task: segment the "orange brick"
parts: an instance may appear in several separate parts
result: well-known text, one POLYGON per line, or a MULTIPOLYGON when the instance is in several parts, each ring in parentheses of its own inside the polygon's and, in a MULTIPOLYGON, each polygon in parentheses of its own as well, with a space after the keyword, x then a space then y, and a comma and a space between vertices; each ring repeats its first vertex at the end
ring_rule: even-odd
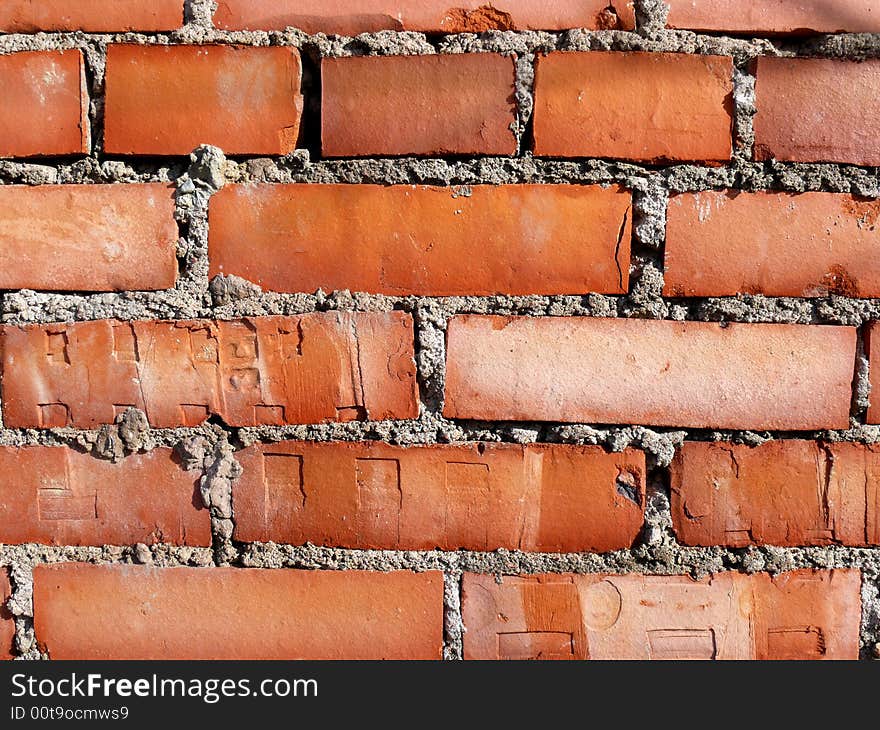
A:
POLYGON ((733 65, 730 57, 660 53, 591 52, 555 53, 538 57, 535 77, 534 151, 537 156, 618 158, 649 162, 686 160, 705 161, 730 160, 732 149, 732 115, 733 65))
POLYGON ((858 659, 861 614, 860 573, 856 570, 811 571, 801 570, 779 575, 723 573, 699 581, 683 576, 607 575, 558 575, 506 577, 498 584, 494 576, 465 574, 463 587, 464 651, 465 659, 597 659, 601 660, 694 659, 858 659))
POLYGON ((869 397, 870 404, 867 413, 867 422, 871 424, 880 423, 880 335, 877 331, 878 327, 877 322, 870 322, 865 328, 865 350, 869 360, 869 377, 871 388, 871 393, 869 397))
POLYGON ((418 394, 413 357, 413 328, 411 316, 403 313, 338 313, 313 313, 296 317, 266 317, 227 321, 101 321, 3 328, 4 356, 2 389, 4 422, 7 427, 42 428, 70 426, 90 429, 113 421, 119 411, 131 407, 142 409, 153 427, 195 426, 214 413, 231 426, 400 418, 414 418, 418 412, 418 394))
POLYGON ((199 474, 184 471, 169 448, 158 448, 144 454, 134 454, 115 464, 68 448, 36 447, 0 447, 0 544, 37 543, 68 545, 115 545, 163 543, 211 547, 210 515, 202 505, 198 487, 199 474))
POLYGON ((229 568, 155 568, 114 565, 61 564, 36 566, 34 573, 34 619, 36 638, 53 659, 231 659, 440 659, 443 633, 443 579, 441 573, 268 570, 229 568))
POLYGON ((111 153, 145 155, 184 155, 201 144, 212 144, 231 154, 285 154, 296 148, 302 109, 300 56, 296 49, 284 47, 110 45, 107 52, 105 123, 105 150, 111 153))
POLYGON ((767 544, 785 546, 841 544, 851 546, 880 545, 880 446, 851 443, 820 443, 798 440, 778 440, 755 447, 722 443, 686 442, 676 456, 671 465, 672 510, 674 526, 679 541, 687 545, 724 545, 734 547, 767 544))
POLYGON ((447 331, 446 417, 464 419, 614 423, 710 428, 799 430, 848 427, 857 331, 849 327, 714 323, 600 318, 513 317, 465 315, 452 318, 447 331))
POLYGON ((0 251, 5 263, 0 269, 0 289, 38 289, 62 291, 109 291, 166 289, 173 286, 177 276, 176 248, 179 234, 174 217, 174 187, 160 184, 98 185, 0 186, 0 251))
POLYGON ((742 33, 826 33, 849 32, 880 33, 880 12, 874 0, 798 0, 794 2, 787 0, 692 0, 664 0, 670 7, 667 23, 668 27, 702 31, 742 33))
POLYGON ((830 293, 859 297, 880 297, 880 262, 874 254, 880 245, 880 230, 876 227, 880 213, 880 202, 861 200, 851 195, 818 192, 798 194, 728 191, 705 191, 700 193, 675 195, 669 200, 665 253, 665 296, 727 296, 742 293, 797 297, 825 296, 830 293))
POLYGON ((14 658, 12 653, 15 633, 15 627, 12 615, 6 607, 6 602, 11 594, 11 589, 7 569, 0 567, 0 660, 6 660, 14 658))
POLYGON ((517 140, 510 126, 515 122, 515 67, 513 58, 489 53, 443 55, 325 58, 322 62, 322 152, 327 157, 418 155, 514 155, 517 150, 517 140))
POLYGON ((373 442, 349 443, 284 442, 250 447, 236 455, 245 472, 232 487, 236 514, 235 539, 367 549, 465 549, 486 551, 501 548, 549 552, 602 552, 630 547, 643 527, 645 472, 644 453, 635 451, 608 454, 596 446, 486 444, 397 447, 373 442))
POLYGON ((0 106, 0 157, 28 157, 88 154, 90 149, 90 132, 88 116, 89 100, 86 82, 83 56, 79 50, 24 52, 0 56, 0 76, 3 80, 3 102, 0 106))
POLYGON ((217 27, 227 30, 283 30, 287 27, 295 27, 312 34, 319 33, 349 35, 385 30, 457 33, 493 30, 562 30, 572 28, 609 29, 632 29, 634 25, 633 2, 601 0, 553 0, 537 3, 532 0, 505 0, 500 10, 484 0, 457 0, 452 7, 448 0, 318 0, 219 0, 213 21, 217 27))
POLYGON ((758 57, 756 69, 755 159, 809 162, 837 162, 871 166, 880 164, 880 59, 857 62, 812 58, 792 58, 758 57))
POLYGON ((615 188, 569 185, 480 185, 462 189, 419 186, 337 185, 230 185, 210 200, 210 243, 211 275, 235 274, 270 290, 300 292, 347 290, 399 295, 579 294, 584 292, 625 293, 628 287, 631 227, 631 193, 615 188))
POLYGON ((15 33, 29 33, 41 31, 73 31, 80 30, 88 32, 165 31, 180 28, 183 24, 183 0, 89 0, 4 0, 0 9, 0 32, 15 33))

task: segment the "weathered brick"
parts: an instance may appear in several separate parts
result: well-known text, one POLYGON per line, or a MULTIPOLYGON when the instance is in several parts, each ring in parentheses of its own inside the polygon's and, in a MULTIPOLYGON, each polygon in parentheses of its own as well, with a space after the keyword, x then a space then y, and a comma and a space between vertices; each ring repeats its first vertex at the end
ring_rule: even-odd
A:
POLYGON ((786 0, 665 0, 670 9, 667 21, 668 27, 701 31, 741 33, 835 33, 839 32, 880 33, 880 11, 874 0, 798 0, 794 2, 786 0))
POLYGON ((851 195, 820 192, 797 194, 766 192, 751 193, 731 190, 682 194, 671 197, 668 208, 665 253, 664 295, 669 296, 727 296, 742 293, 797 297, 819 297, 832 293, 847 296, 880 297, 880 262, 875 255, 880 243, 877 221, 880 216, 880 202, 862 200, 851 195))
POLYGON ((365 549, 445 549, 493 550, 501 548, 549 552, 602 552, 630 547, 644 524, 645 454, 633 450, 610 454, 595 446, 484 444, 397 447, 375 442, 345 443, 284 442, 250 447, 235 455, 245 472, 232 486, 236 515, 235 539, 243 541, 268 541, 365 549))
POLYGON ((90 147, 90 130, 88 116, 89 101, 82 53, 77 50, 11 53, 0 57, 0 77, 3 81, 3 102, 0 106, 0 157, 29 157, 88 154, 90 147))
POLYGON ((37 187, 16 185, 0 186, 0 250, 4 263, 0 270, 0 289, 36 289, 63 291, 109 291, 166 289, 173 286, 177 276, 176 250, 179 233, 174 217, 174 187, 160 184, 135 184, 131 185, 53 185, 37 187))
POLYGON ((60 564, 36 566, 34 573, 34 622, 37 639, 53 659, 440 659, 443 639, 443 578, 440 572, 399 572, 263 570, 232 568, 158 568, 115 565, 60 564))
POLYGON ((159 448, 143 454, 134 454, 114 463, 63 447, 0 447, 0 544, 37 543, 68 545, 115 545, 163 543, 207 547, 211 546, 210 517, 202 505, 198 487, 199 473, 188 473, 180 466, 171 449, 159 448))
POLYGON ((671 464, 671 479, 673 524, 679 541, 687 545, 722 545, 734 547, 766 544, 788 546, 833 544, 859 546, 880 544, 880 446, 851 443, 826 443, 798 440, 777 440, 755 447, 725 443, 686 442, 671 464))
POLYGON ((15 633, 15 627, 12 615, 5 605, 11 594, 11 589, 7 568, 0 568, 0 660, 7 660, 13 658, 13 645, 15 633))
POLYGON ((871 424, 880 423, 880 332, 878 332, 878 322, 869 322, 864 330, 865 340, 865 349, 869 362, 869 379, 871 387, 871 394, 869 394, 869 406, 867 412, 867 422, 871 424))
POLYGON ((3 0, 0 10, 0 32, 15 33, 29 33, 41 31, 73 31, 80 30, 88 32, 165 31, 180 28, 183 24, 183 0, 3 0))
POLYGON ((880 59, 857 62, 815 58, 792 58, 758 57, 756 69, 755 159, 809 162, 837 162, 871 166, 880 164, 880 59))
POLYGON ((587 0, 553 0, 537 3, 532 0, 505 0, 498 9, 485 0, 457 0, 452 8, 447 0, 219 0, 214 17, 215 26, 227 30, 283 30, 287 27, 295 27, 312 34, 319 33, 349 35, 386 30, 457 33, 467 32, 478 33, 490 30, 562 30, 572 28, 607 29, 633 29, 634 19, 633 1, 587 0))
POLYGON ((517 150, 517 141, 511 127, 515 120, 515 67, 513 58, 487 53, 447 55, 325 58, 322 62, 322 149, 325 157, 417 155, 514 155, 517 150))
POLYGON ((538 57, 535 77, 534 151, 537 156, 619 158, 650 162, 683 160, 722 161, 730 159, 732 150, 732 113, 733 65, 730 57, 665 53, 591 52, 555 53, 538 57))
POLYGON ((861 615, 860 574, 857 570, 810 571, 802 570, 778 575, 725 573, 697 581, 685 576, 607 575, 557 575, 504 577, 499 584, 494 576, 465 574, 463 590, 464 650, 465 659, 592 659, 609 660, 688 659, 858 659, 861 615))
POLYGON ((154 427, 194 426, 214 414, 231 426, 414 418, 418 412, 418 394, 413 357, 413 328, 411 316, 400 312, 376 313, 312 313, 296 317, 266 317, 227 321, 100 321, 58 324, 3 327, 3 423, 8 427, 43 428, 70 426, 89 429, 112 421, 119 412, 131 406, 143 410, 154 427))
POLYGON ((415 186, 342 185, 232 185, 210 199, 210 247, 211 275, 231 274, 253 281, 266 290, 301 292, 345 290, 401 295, 579 294, 584 292, 625 293, 628 289, 632 194, 621 189, 571 185, 473 185, 466 194, 458 188, 415 186))
POLYGON ((708 428, 805 430, 848 427, 857 330, 847 327, 690 322, 605 318, 512 317, 464 315, 451 318, 447 332, 446 417, 471 419, 617 423, 708 428))
POLYGON ((213 144, 232 154, 285 154, 296 148, 302 109, 300 56, 296 49, 285 47, 110 45, 107 52, 105 120, 105 150, 111 153, 145 155, 183 155, 201 144, 213 144))

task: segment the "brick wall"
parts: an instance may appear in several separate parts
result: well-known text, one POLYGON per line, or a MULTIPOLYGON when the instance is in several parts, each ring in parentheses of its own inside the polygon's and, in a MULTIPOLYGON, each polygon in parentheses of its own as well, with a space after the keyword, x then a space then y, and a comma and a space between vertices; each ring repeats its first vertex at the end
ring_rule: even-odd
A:
POLYGON ((880 655, 880 408, 869 393, 880 369, 880 223, 880 13, 873 2, 688 1, 439 3, 380 0, 6 0, 0 9, 0 409, 0 658, 867 658, 880 655))

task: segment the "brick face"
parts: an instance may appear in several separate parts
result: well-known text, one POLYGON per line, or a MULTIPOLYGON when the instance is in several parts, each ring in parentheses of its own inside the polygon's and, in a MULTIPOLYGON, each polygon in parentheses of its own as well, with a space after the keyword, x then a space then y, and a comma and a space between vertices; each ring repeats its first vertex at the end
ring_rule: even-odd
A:
POLYGON ((107 54, 105 120, 105 150, 110 153, 141 155, 184 155, 201 144, 212 144, 231 154, 286 154, 296 147, 302 110, 300 57, 296 48, 271 47, 110 45, 107 54))
POLYGON ((522 185, 454 187, 347 185, 261 185, 227 187, 211 200, 210 216, 211 275, 226 274, 240 276, 273 291, 353 290, 395 295, 572 294, 582 292, 625 293, 628 287, 632 194, 621 189, 567 185, 522 185), (353 240, 356 255, 350 255, 353 240))
POLYGON ((632 2, 610 2, 606 0, 558 0, 536 3, 532 0, 505 0, 500 10, 482 0, 457 0, 453 7, 447 0, 318 0, 218 0, 214 19, 215 25, 223 29, 283 30, 291 25, 308 33, 328 33, 350 35, 387 30, 455 33, 518 29, 525 30, 561 30, 571 28, 610 29, 633 29, 635 20, 632 2))
POLYGON ((795 2, 783 0, 670 0, 664 0, 670 8, 667 22, 669 27, 712 32, 722 31, 736 33, 834 33, 839 32, 872 33, 880 32, 880 10, 873 0, 799 0, 795 2))
POLYGON ((857 62, 812 58, 789 58, 759 57, 756 64, 755 159, 760 160, 772 159, 801 162, 835 162, 874 166, 880 165, 880 96, 877 92, 880 87, 880 59, 857 62))
POLYGON ((260 425, 416 417, 418 413, 411 316, 396 312, 386 313, 317 313, 295 317, 266 317, 231 321, 121 322, 110 320, 69 324, 4 327, 3 412, 5 426, 29 428, 73 427, 90 428, 112 422, 119 411, 131 406, 143 410, 152 426, 169 427, 200 424, 213 413, 230 425, 260 425))
POLYGON ((15 626, 13 620, 12 615, 6 606, 6 602, 11 594, 11 589, 7 568, 0 568, 0 660, 7 660, 13 658, 13 645, 15 633, 15 626))
POLYGON ((535 77, 534 152, 538 156, 561 157, 608 157, 653 162, 669 160, 723 161, 731 158, 733 67, 731 58, 662 53, 629 53, 592 51, 584 53, 552 53, 538 58, 535 77))
POLYGON ((366 549, 455 549, 490 550, 501 548, 549 552, 601 552, 629 547, 643 526, 645 463, 642 452, 606 453, 598 446, 483 444, 397 447, 378 443, 330 443, 284 442, 250 447, 237 457, 245 472, 232 489, 237 515, 235 538, 242 541, 268 541, 366 549))
POLYGON ((176 249, 179 233, 174 217, 173 188, 158 184, 136 185, 65 185, 36 187, 12 185, 0 187, 0 249, 6 262, 0 269, 0 288, 87 291, 155 290, 172 287, 177 277, 176 249))
POLYGON ((34 626, 38 638, 52 659, 440 659, 443 625, 443 581, 441 573, 329 571, 163 568, 65 564, 36 567, 34 583, 34 626))
POLYGON ((590 318, 538 318, 465 315, 452 318, 447 333, 446 415, 452 418, 603 423, 628 423, 705 428, 782 429, 847 428, 855 354, 855 329, 847 327, 731 324, 590 318))
POLYGON ((322 102, 321 133, 323 154, 328 157, 394 156, 404 155, 514 155, 517 150, 517 142, 511 127, 515 120, 514 90, 515 66, 512 58, 494 54, 465 54, 416 56, 325 58, 322 62, 322 102))
POLYGON ((877 446, 851 443, 821 443, 797 440, 777 440, 755 447, 722 443, 686 442, 678 452, 671 467, 672 510, 674 527, 680 542, 689 545, 722 545, 734 547, 765 544, 787 546, 810 545, 841 545, 860 546, 880 544, 880 450, 877 446))
POLYGON ((198 490, 199 474, 184 471, 168 448, 157 448, 145 454, 135 454, 115 463, 62 447, 0 447, 0 491, 5 496, 0 503, 0 544, 39 543, 65 545, 123 545, 139 543, 163 543, 211 547, 209 512, 202 506, 198 490))
POLYGON ((88 116, 89 98, 86 83, 83 55, 77 50, 41 51, 14 53, 0 57, 0 77, 3 81, 3 102, 0 106, 0 157, 32 157, 87 154, 90 149, 90 130, 88 116))
POLYGON ((625 660, 670 659, 857 659, 861 616, 859 571, 854 570, 814 571, 802 570, 779 575, 723 573, 697 581, 685 576, 606 575, 558 575, 506 577, 498 584, 494 576, 465 574, 463 590, 464 650, 465 659, 576 659, 625 660))
POLYGON ((175 30, 183 25, 183 0, 81 0, 4 0, 0 9, 0 32, 19 33, 29 33, 41 31, 73 31, 80 30, 88 32, 157 31, 175 30))
POLYGON ((859 297, 880 297, 880 264, 874 255, 880 240, 877 221, 880 216, 880 203, 850 195, 827 193, 805 193, 797 195, 779 193, 727 191, 704 191, 699 193, 675 195, 669 200, 665 250, 664 295, 669 296, 729 296, 741 293, 796 297, 816 297, 834 294, 859 297))
POLYGON ((867 324, 865 328, 865 353, 869 360, 869 377, 871 388, 869 399, 870 404, 867 413, 867 422, 871 424, 880 423, 880 332, 878 332, 878 323, 874 321, 867 324))

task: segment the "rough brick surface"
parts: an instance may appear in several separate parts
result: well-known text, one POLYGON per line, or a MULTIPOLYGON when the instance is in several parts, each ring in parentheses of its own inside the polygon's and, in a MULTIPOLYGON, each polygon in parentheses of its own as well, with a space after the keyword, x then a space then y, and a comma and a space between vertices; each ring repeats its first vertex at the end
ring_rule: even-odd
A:
POLYGON ((233 154, 286 154, 296 147, 302 109, 300 56, 296 49, 287 47, 173 46, 110 45, 107 54, 105 120, 105 150, 111 153, 146 155, 185 155, 200 144, 211 144, 233 154))
POLYGON ((156 31, 175 30, 183 25, 183 0, 4 0, 0 6, 0 32, 19 33, 29 33, 41 31, 73 31, 80 30, 88 32, 156 31))
POLYGON ((231 30, 282 30, 288 27, 296 27, 306 32, 349 35, 386 30, 455 33, 477 33, 493 30, 561 30, 571 28, 610 29, 633 29, 635 20, 632 2, 611 2, 607 0, 554 0, 537 3, 532 0, 506 0, 495 6, 485 0, 457 0, 452 4, 446 0, 316 0, 219 0, 214 17, 216 27, 231 30))
POLYGON ((666 160, 720 161, 730 159, 732 148, 732 115, 733 65, 730 57, 661 53, 593 52, 553 53, 538 58, 535 77, 534 152, 538 156, 619 158, 651 162, 666 160))
POLYGON ((445 415, 454 418, 644 424, 704 428, 784 429, 847 428, 855 357, 856 330, 848 327, 686 322, 589 318, 537 318, 465 315, 452 318, 447 330, 447 365, 445 415))
POLYGON ((11 613, 7 609, 5 604, 11 594, 11 589, 7 568, 0 568, 0 660, 7 660, 13 657, 12 651, 15 632, 15 628, 11 613))
POLYGON ((813 58, 791 58, 759 57, 756 66, 755 159, 760 160, 773 159, 804 162, 835 162, 880 166, 880 59, 858 62, 813 58))
POLYGON ((515 122, 514 58, 488 53, 415 56, 324 58, 322 62, 322 151, 327 157, 419 155, 512 155, 517 151, 517 140, 510 126, 515 122))
POLYGON ((785 546, 838 544, 856 546, 880 544, 880 446, 851 443, 821 443, 797 440, 776 440, 754 447, 724 443, 686 442, 678 452, 671 466, 672 513, 675 530, 680 542, 689 545, 722 545, 734 547, 769 544, 785 546))
POLYGON ((458 188, 361 185, 231 185, 212 198, 210 214, 210 248, 211 274, 233 274, 254 282, 266 290, 301 292, 346 290, 398 295, 580 294, 586 292, 625 293, 628 289, 631 228, 631 194, 618 188, 568 185, 527 185, 473 186, 466 192, 458 188))
POLYGON ((89 291, 157 290, 173 286, 177 276, 176 250, 179 233, 174 217, 174 191, 171 186, 155 184, 135 185, 65 185, 36 187, 12 185, 0 186, 0 255, 5 263, 0 269, 0 289, 29 289, 89 291))
POLYGON ((465 659, 801 659, 853 659, 858 658, 861 611, 859 570, 810 571, 804 570, 777 575, 725 573, 697 581, 685 576, 608 575, 555 575, 503 578, 499 584, 494 576, 465 574, 463 590, 464 652, 465 659))
POLYGON ((880 201, 859 199, 851 195, 827 193, 784 194, 780 193, 727 191, 704 191, 673 196, 668 206, 665 252, 664 295, 669 296, 727 296, 744 293, 772 296, 809 297, 826 296, 830 293, 854 297, 880 297, 880 262, 875 254, 880 244, 880 201))
POLYGON ((869 322, 864 331, 865 341, 865 353, 869 360, 869 377, 871 388, 869 399, 870 404, 867 413, 867 422, 873 424, 880 423, 880 331, 878 331, 878 322, 869 322))
POLYGON ((398 312, 382 313, 317 313, 294 317, 268 317, 226 321, 101 321, 3 328, 4 350, 2 391, 4 424, 8 427, 44 428, 70 426, 90 428, 113 421, 118 412, 132 406, 144 410, 151 425, 159 427, 197 425, 214 413, 233 426, 416 417, 418 411, 411 316, 398 312))
POLYGON ((333 571, 162 568, 65 564, 36 567, 34 583, 34 620, 36 634, 52 659, 440 659, 443 629, 443 579, 440 573, 333 571))
POLYGON ((377 443, 331 443, 285 442, 251 447, 236 456, 245 473, 232 487, 237 518, 234 538, 243 541, 268 541, 366 549, 467 549, 484 551, 501 548, 549 552, 602 552, 630 547, 643 526, 645 467, 643 452, 607 453, 599 446, 484 444, 398 447, 377 443))
POLYGON ((157 448, 145 454, 133 454, 116 464, 64 447, 0 447, 0 543, 17 544, 29 542, 64 545, 125 545, 139 543, 165 543, 208 547, 212 544, 208 511, 203 508, 198 488, 199 472, 185 472, 169 448, 157 448))
POLYGON ((89 100, 82 53, 77 50, 14 53, 0 57, 0 77, 3 83, 3 98, 0 104, 0 157, 29 157, 88 154, 90 148, 90 131, 88 119, 89 100))
POLYGON ((874 0, 747 0, 664 0, 670 7, 667 27, 714 32, 720 31, 736 33, 834 33, 839 32, 880 33, 880 10, 874 0))

